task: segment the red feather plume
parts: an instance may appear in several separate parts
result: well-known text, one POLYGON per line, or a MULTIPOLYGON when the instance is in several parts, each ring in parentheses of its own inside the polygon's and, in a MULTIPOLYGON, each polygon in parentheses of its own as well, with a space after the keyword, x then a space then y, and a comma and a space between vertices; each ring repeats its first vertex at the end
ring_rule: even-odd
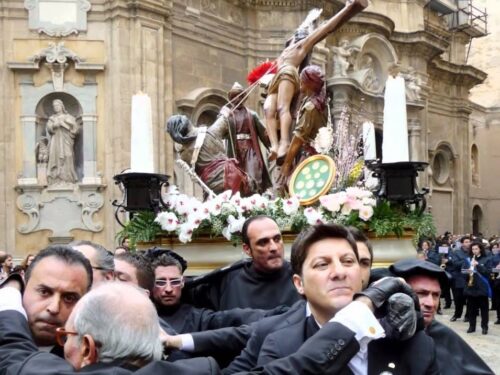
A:
POLYGON ((247 80, 250 85, 260 80, 264 75, 269 74, 275 74, 277 71, 276 61, 265 61, 253 69, 247 76, 247 80))

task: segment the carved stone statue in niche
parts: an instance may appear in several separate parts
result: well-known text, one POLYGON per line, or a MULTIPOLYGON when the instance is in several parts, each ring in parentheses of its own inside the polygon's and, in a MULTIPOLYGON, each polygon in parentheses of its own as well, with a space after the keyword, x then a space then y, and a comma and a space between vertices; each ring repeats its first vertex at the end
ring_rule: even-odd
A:
POLYGON ((47 179, 49 185, 65 183, 73 183, 77 181, 77 175, 75 169, 75 161, 74 140, 79 131, 79 127, 74 116, 66 112, 63 100, 56 99, 52 102, 55 113, 49 117, 46 127, 47 133, 50 137, 49 146, 48 166, 47 179))
POLYGON ((403 75, 406 85, 406 99, 409 101, 417 101, 421 99, 421 94, 420 96, 421 88, 421 84, 419 79, 414 69, 410 66, 407 73, 403 75))
POLYGON ((351 65, 349 59, 351 55, 351 51, 349 48, 349 41, 346 39, 341 39, 338 46, 332 48, 334 55, 333 59, 334 67, 334 76, 339 77, 347 77, 347 71, 351 65))
POLYGON ((362 85, 366 90, 375 92, 379 91, 380 87, 380 83, 376 74, 374 61, 372 57, 368 55, 364 55, 360 71, 364 71, 362 85))
POLYGON ((36 145, 35 151, 37 164, 37 176, 39 184, 43 185, 47 185, 47 166, 49 158, 49 139, 43 135, 39 140, 36 145))

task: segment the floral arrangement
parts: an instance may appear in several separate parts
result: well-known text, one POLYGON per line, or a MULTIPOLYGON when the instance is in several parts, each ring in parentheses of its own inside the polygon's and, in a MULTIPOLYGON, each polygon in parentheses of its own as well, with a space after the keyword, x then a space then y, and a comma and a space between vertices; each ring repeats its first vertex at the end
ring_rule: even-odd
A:
POLYGON ((256 194, 249 197, 241 197, 239 193, 232 194, 230 190, 204 202, 184 194, 180 194, 175 186, 171 186, 163 199, 168 207, 156 216, 151 212, 140 213, 129 222, 120 235, 129 237, 133 242, 154 240, 156 236, 161 234, 175 236, 183 243, 190 242, 195 236, 206 235, 213 237, 222 236, 236 244, 240 241, 240 234, 244 221, 251 216, 260 215, 268 215, 276 221, 281 230, 296 233, 311 225, 330 222, 346 225, 352 225, 364 230, 371 231, 380 236, 391 234, 401 235, 406 228, 414 229, 418 236, 431 234, 435 231, 431 217, 416 217, 412 219, 412 215, 401 211, 398 207, 393 207, 387 202, 377 202, 371 191, 357 187, 350 187, 343 191, 322 196, 317 206, 302 207, 297 197, 275 198, 256 194))
POLYGON ((118 237, 129 237, 132 243, 152 241, 160 234, 175 236, 183 243, 189 242, 198 235, 223 236, 229 241, 238 242, 243 224, 247 218, 257 215, 268 215, 276 221, 281 230, 296 233, 311 225, 330 222, 357 227, 365 231, 371 231, 377 236, 396 235, 400 237, 407 228, 415 231, 415 242, 423 236, 432 237, 436 232, 432 216, 428 213, 419 213, 413 212, 403 205, 377 199, 365 185, 371 185, 368 181, 363 183, 364 160, 360 157, 359 138, 352 133, 357 133, 357 126, 350 126, 350 117, 345 106, 334 131, 331 121, 324 127, 320 129, 316 138, 311 144, 318 152, 330 155, 335 161, 337 167, 335 180, 330 193, 321 197, 315 206, 304 207, 300 205, 298 197, 276 198, 266 195, 253 195, 249 197, 241 197, 239 193, 233 194, 227 191, 203 202, 196 198, 181 194, 175 186, 170 186, 163 198, 166 208, 156 216, 153 212, 142 212, 135 214, 118 237))

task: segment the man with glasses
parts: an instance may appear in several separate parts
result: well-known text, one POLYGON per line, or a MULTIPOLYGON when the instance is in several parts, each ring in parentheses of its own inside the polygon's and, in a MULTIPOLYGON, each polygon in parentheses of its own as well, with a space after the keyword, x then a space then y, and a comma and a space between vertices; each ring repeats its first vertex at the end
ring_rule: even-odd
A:
MULTIPOLYGON (((26 288, 22 297, 22 304, 17 309, 27 316, 28 324, 35 343, 41 350, 49 351, 62 356, 61 348, 56 345, 56 328, 64 325, 78 300, 91 288, 93 275, 89 261, 80 253, 67 246, 59 245, 49 247, 39 252, 25 273, 26 288)), ((12 296, 6 295, 0 298, 0 301, 6 303, 12 300, 12 296)))
POLYGON ((182 289, 184 285, 183 272, 183 268, 178 260, 167 254, 163 254, 153 261, 153 267, 155 275, 155 284, 153 290, 153 299, 160 317, 160 323, 162 319, 167 323, 178 333, 188 333, 232 326, 239 326, 243 324, 255 321, 267 315, 282 312, 281 308, 269 311, 248 309, 235 309, 216 312, 208 309, 198 308, 188 304, 181 303, 182 289))
POLYGON ((94 279, 93 287, 104 281, 114 280, 114 265, 113 254, 108 251, 101 245, 88 241, 81 240, 83 241, 74 241, 69 244, 73 249, 78 251, 84 255, 90 262, 93 270, 93 281, 94 279))
POLYGON ((159 374, 218 374, 218 368, 213 359, 201 358, 171 363, 160 360, 163 349, 160 339, 158 318, 153 305, 144 293, 133 285, 115 282, 103 283, 84 296, 76 305, 63 327, 54 328, 55 337, 64 348, 64 359, 49 353, 38 350, 31 337, 24 312, 20 306, 21 298, 22 280, 10 280, 0 291, 0 300, 4 306, 0 310, 0 373, 25 375, 32 374, 70 374, 82 371, 89 374, 159 374))

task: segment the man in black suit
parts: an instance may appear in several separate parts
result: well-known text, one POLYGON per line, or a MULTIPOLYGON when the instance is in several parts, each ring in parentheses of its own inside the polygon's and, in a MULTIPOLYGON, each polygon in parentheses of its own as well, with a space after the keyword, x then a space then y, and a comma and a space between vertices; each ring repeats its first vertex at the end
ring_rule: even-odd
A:
POLYGON ((217 374, 219 371, 214 359, 202 358, 171 363, 160 360, 163 348, 160 340, 158 318, 153 304, 141 290, 131 285, 117 282, 104 283, 87 294, 76 304, 64 327, 57 329, 58 342, 64 345, 65 360, 49 353, 39 351, 32 340, 26 319, 21 306, 20 283, 14 280, 8 282, 0 291, 0 300, 4 301, 0 314, 0 373, 13 374, 70 374, 80 371, 93 374, 127 374, 131 373, 144 374, 169 373, 182 374, 217 374))
MULTIPOLYGON (((221 351, 228 357, 232 355, 237 357, 223 370, 223 374, 231 374, 242 371, 248 371, 256 366, 259 353, 265 338, 268 334, 293 324, 302 319, 306 314, 306 304, 304 300, 299 300, 286 313, 273 317, 268 317, 248 326, 218 329, 209 331, 192 333, 189 338, 193 344, 189 350, 196 355, 205 355, 218 356, 221 351)), ((362 278, 363 288, 367 286, 370 274, 370 269, 373 262, 373 253, 372 246, 368 239, 359 229, 349 227, 349 229, 355 240, 358 248, 359 261, 362 278)), ((168 338, 168 346, 179 349, 186 349, 182 342, 188 340, 185 335, 168 338)))
POLYGON ((243 251, 250 257, 252 261, 240 261, 233 265, 193 279, 186 283, 188 301, 198 307, 203 307, 215 310, 226 310, 237 308, 272 309, 280 305, 290 306, 300 299, 292 283, 292 273, 290 265, 284 258, 284 247, 282 235, 276 222, 268 216, 260 215, 247 219, 242 228, 243 251))
MULTIPOLYGON (((303 315, 297 322, 267 336, 262 347, 258 361, 258 365, 265 365, 274 360, 292 355, 297 352, 303 343, 323 327, 330 331, 329 342, 321 341, 317 343, 319 361, 312 362, 310 369, 301 361, 301 373, 312 373, 319 371, 329 373, 379 373, 386 371, 393 373, 408 374, 438 373, 433 342, 423 331, 416 332, 412 338, 402 341, 385 338, 385 331, 373 313, 384 314, 387 310, 387 304, 399 303, 402 292, 413 296, 411 289, 402 281, 394 278, 386 278, 362 292, 362 279, 359 266, 357 247, 353 237, 345 227, 333 225, 317 225, 301 233, 293 244, 291 261, 294 272, 294 283, 299 293, 305 297, 310 316, 303 315)), ((410 307, 414 309, 414 302, 410 298, 410 307)))
POLYGON ((449 278, 445 271, 438 266, 429 262, 415 259, 408 259, 397 262, 389 268, 393 274, 403 277, 413 289, 418 296, 421 310, 424 320, 427 334, 432 337, 436 345, 437 360, 442 375, 458 375, 475 374, 480 375, 493 374, 493 372, 486 364, 461 337, 448 327, 434 319, 439 305, 441 290, 449 287, 449 278))
POLYGON ((153 299, 157 308, 160 318, 171 326, 177 333, 189 333, 225 327, 238 326, 258 320, 269 315, 274 315, 282 312, 281 308, 277 308, 272 310, 244 309, 238 308, 222 311, 217 311, 201 308, 197 308, 192 305, 181 302, 182 290, 184 286, 183 269, 179 261, 173 257, 167 254, 163 254, 153 261, 153 268, 155 276, 155 285, 153 289, 153 299))
POLYGON ((78 300, 91 288, 93 281, 93 275, 91 266, 88 260, 80 253, 67 246, 57 245, 48 247, 39 252, 25 273, 26 287, 22 299, 22 303, 27 315, 28 323, 35 342, 39 348, 61 354, 60 347, 56 345, 56 328, 64 325, 78 300))

